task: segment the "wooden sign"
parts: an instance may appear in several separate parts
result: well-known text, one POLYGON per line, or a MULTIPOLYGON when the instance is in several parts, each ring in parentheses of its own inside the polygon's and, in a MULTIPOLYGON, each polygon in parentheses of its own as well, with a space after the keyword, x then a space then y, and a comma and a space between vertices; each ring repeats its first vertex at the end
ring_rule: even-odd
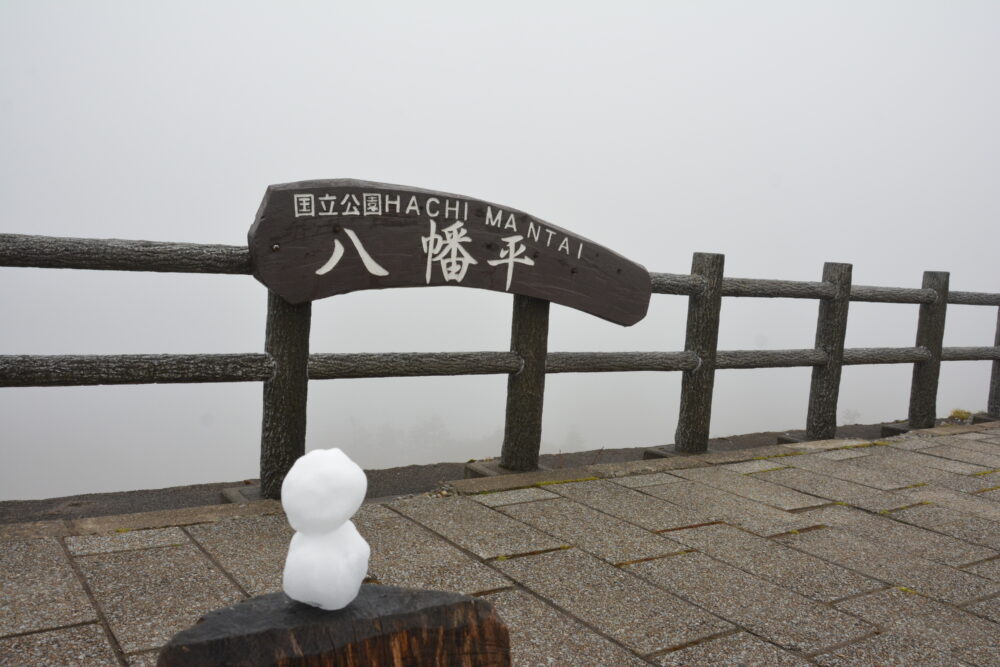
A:
POLYGON ((572 307, 622 325, 632 325, 645 317, 651 292, 651 279, 645 268, 600 245, 516 209, 452 194, 348 179, 307 181, 269 186, 248 236, 254 276, 273 292, 294 304, 359 290, 450 285, 481 288, 535 297, 572 307))

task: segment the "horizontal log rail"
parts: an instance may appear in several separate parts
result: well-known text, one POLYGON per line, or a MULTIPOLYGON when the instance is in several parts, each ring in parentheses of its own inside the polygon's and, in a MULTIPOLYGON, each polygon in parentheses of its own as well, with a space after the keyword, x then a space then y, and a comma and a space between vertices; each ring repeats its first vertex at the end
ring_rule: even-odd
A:
POLYGON ((221 274, 251 274, 249 250, 246 246, 213 245, 110 239, 97 239, 54 237, 11 234, 0 234, 0 266, 74 269, 221 274))
POLYGON ((547 356, 545 373, 631 372, 636 371, 678 371, 693 370, 699 366, 701 360, 692 352, 604 352, 600 353, 588 352, 550 352, 547 356))
POLYGON ((464 353, 385 353, 363 354, 311 354, 308 363, 308 375, 311 380, 362 378, 502 374, 518 373, 524 365, 522 359, 514 352, 468 352, 464 353))
POLYGON ((242 382, 267 380, 273 374, 274 364, 266 354, 219 354, 159 355, 131 354, 127 355, 10 355, 0 356, 0 386, 8 387, 178 383, 242 382))
MULTIPOLYGON (((267 354, 141 355, 0 355, 0 387, 116 385, 121 384, 210 383, 265 381, 272 377, 275 365, 267 354)), ((463 353, 396 353, 310 354, 308 364, 308 378, 314 380, 507 374, 517 374, 523 366, 521 358, 514 352, 467 352, 463 353)), ((701 360, 693 352, 554 352, 547 355, 545 370, 547 374, 619 372, 657 372, 690 371, 699 367, 701 360)), ((821 366, 827 362, 826 353, 816 349, 787 350, 734 350, 717 352, 716 367, 720 369, 747 369, 821 366)), ((930 352, 922 348, 853 348, 844 350, 843 365, 859 365, 911 363, 929 360, 930 352)), ((999 347, 943 347, 942 361, 981 361, 1000 360, 999 347)))

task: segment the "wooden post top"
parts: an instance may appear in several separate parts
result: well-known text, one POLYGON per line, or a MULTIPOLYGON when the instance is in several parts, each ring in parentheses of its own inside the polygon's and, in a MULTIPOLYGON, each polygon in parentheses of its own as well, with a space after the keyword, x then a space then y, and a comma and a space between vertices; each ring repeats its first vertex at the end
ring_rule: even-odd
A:
POLYGON ((651 279, 645 268, 596 243, 516 209, 453 194, 351 179, 332 179, 273 185, 268 187, 248 236, 253 275, 273 292, 294 304, 366 289, 452 285, 479 288, 530 296, 565 305, 622 325, 632 325, 645 317, 651 292, 651 279))

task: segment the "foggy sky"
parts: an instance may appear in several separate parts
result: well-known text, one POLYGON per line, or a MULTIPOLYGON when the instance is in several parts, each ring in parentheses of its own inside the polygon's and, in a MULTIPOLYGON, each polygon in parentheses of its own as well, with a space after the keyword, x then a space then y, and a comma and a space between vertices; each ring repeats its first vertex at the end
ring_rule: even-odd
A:
MULTIPOLYGON (((448 191, 513 206, 613 249, 653 271, 687 273, 693 251, 725 253, 727 276, 819 280, 824 261, 853 262, 856 284, 917 287, 925 270, 950 270, 952 290, 1000 291, 997 252, 1000 205, 1000 5, 991 1, 775 2, 398 2, 58 2, 0 1, 0 232, 242 245, 267 184, 317 178, 351 177, 448 191)), ((0 389, 0 499, 42 497, 257 477, 262 385, 242 384, 0 389)), ((266 289, 250 277, 0 268, 0 354, 257 353, 263 349, 266 289)), ((318 381, 310 383, 308 448, 339 446, 367 468, 499 455, 507 377, 483 377, 318 381)), ((511 298, 480 290, 439 288, 355 293, 314 303, 311 348, 316 352, 508 350, 511 298)), ((672 443, 679 402, 680 373, 558 375, 547 377, 543 452, 672 443)), ((803 427, 810 370, 798 368, 717 372, 712 435, 803 427)), ((654 295, 647 320, 627 329, 560 306, 551 308, 550 351, 683 350, 686 297, 654 295)), ((719 349, 812 347, 818 303, 810 300, 724 299, 719 349)), ((906 417, 911 365, 845 368, 838 409, 841 423, 872 422, 906 417)), ((850 311, 847 346, 913 346, 917 306, 854 303, 850 311)), ((937 411, 985 409, 989 362, 944 363, 937 411)), ((950 306, 945 345, 992 345, 997 309, 950 306)))

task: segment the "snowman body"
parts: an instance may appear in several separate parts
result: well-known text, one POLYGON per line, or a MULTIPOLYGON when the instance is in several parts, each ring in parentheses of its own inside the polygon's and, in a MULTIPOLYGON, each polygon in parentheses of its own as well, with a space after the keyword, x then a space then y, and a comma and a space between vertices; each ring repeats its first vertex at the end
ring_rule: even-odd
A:
POLYGON ((347 606, 357 595, 367 572, 370 547, 350 520, 363 501, 368 486, 364 471, 338 449, 312 451, 297 460, 284 480, 282 487, 282 503, 290 524, 296 531, 290 543, 283 574, 283 589, 290 598, 327 610, 336 610, 347 606))

